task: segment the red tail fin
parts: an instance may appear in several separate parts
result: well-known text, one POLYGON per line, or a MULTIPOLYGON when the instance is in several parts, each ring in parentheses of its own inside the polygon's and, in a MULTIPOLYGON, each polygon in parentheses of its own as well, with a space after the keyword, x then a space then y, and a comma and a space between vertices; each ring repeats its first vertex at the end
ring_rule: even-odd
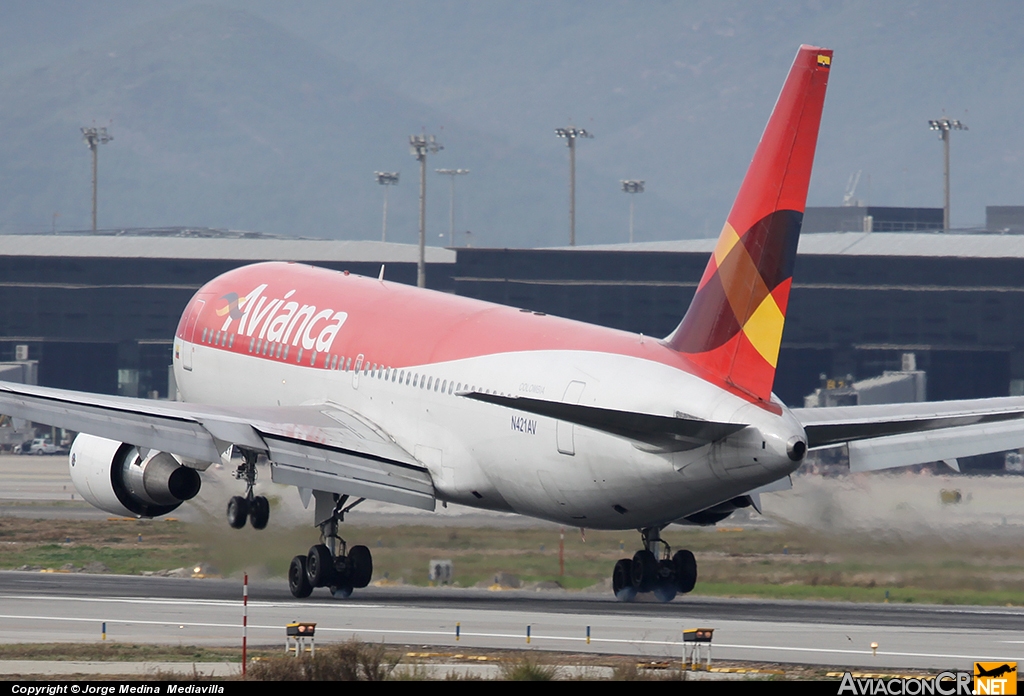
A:
POLYGON ((698 366, 759 400, 770 400, 797 247, 833 51, 809 46, 801 46, 791 69, 692 302, 681 323, 666 341, 672 348, 688 355, 698 366))

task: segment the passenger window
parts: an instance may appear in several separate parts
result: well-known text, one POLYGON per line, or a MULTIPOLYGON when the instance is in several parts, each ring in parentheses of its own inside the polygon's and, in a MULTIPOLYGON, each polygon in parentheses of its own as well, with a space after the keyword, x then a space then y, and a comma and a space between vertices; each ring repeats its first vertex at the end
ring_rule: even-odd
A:
POLYGON ((315 366, 316 361, 317 357, 317 353, 314 351, 311 356, 310 367, 315 366))
POLYGON ((207 331, 209 331, 205 328, 204 327, 201 342, 205 343, 207 340, 207 331))
POLYGON ((288 356, 290 347, 289 344, 285 344, 284 348, 283 359, 287 360, 288 356))
POLYGON ((249 353, 252 353, 254 348, 256 338, 251 338, 250 341, 249 347, 248 349, 249 353))
MULTIPOLYGON (((231 333, 229 337, 228 345, 229 349, 234 347, 233 346, 234 336, 236 334, 231 333)), ((287 350, 286 348, 286 352, 287 354, 287 350)))
POLYGON ((447 382, 446 380, 442 382, 441 388, 441 392, 444 393, 447 389, 447 382))

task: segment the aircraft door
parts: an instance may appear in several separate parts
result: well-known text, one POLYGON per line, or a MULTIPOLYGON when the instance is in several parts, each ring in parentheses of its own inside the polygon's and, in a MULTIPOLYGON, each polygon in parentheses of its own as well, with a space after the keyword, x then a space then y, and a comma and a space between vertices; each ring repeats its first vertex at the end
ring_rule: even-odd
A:
MULTIPOLYGON (((573 456, 575 455, 574 438, 574 430, 575 426, 571 423, 560 420, 556 422, 556 439, 558 451, 563 454, 573 456)), ((580 381, 571 381, 568 385, 564 393, 562 401, 565 403, 578 404, 581 398, 586 385, 580 381)))
POLYGON ((193 367, 194 344, 195 332, 199 316, 205 305, 205 300, 197 300, 190 311, 185 327, 184 338, 186 345, 182 353, 182 366, 185 370, 192 371, 193 367))

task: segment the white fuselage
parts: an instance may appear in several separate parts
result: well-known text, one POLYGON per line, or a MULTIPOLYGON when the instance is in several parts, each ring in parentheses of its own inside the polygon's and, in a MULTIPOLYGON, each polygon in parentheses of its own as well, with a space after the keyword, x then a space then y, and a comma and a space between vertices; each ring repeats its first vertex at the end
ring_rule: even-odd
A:
POLYGON ((283 406, 329 403, 372 420, 430 471, 438 499, 486 509, 504 510, 581 527, 621 529, 663 525, 708 508, 789 474, 799 464, 787 457, 787 442, 804 435, 801 427, 784 407, 780 416, 671 366, 630 356, 573 350, 544 350, 494 354, 395 370, 363 364, 360 369, 315 369, 301 363, 268 361, 199 343, 183 344, 181 353, 191 356, 191 370, 176 356, 173 369, 184 401, 232 406, 283 406), (751 425, 726 439, 697 449, 668 451, 595 430, 459 396, 459 390, 498 393, 619 410, 672 415, 751 425))

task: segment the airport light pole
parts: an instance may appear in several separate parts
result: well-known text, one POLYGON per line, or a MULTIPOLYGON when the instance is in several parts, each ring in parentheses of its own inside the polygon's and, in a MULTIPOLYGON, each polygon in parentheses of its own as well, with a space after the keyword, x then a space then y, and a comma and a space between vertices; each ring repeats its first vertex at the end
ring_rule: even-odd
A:
MULTIPOLYGON (((628 194, 644 193, 645 180, 620 180, 622 191, 628 194)), ((629 226, 629 243, 634 243, 634 196, 630 194, 629 199, 630 203, 629 226)))
POLYGON ((577 138, 593 138, 593 135, 584 129, 570 126, 566 128, 558 128, 554 131, 558 137, 566 139, 566 142, 569 149, 570 169, 570 203, 569 208, 570 230, 570 246, 575 246, 575 142, 577 138))
POLYGON ((938 131, 944 146, 944 212, 943 229, 947 232, 950 228, 950 131, 955 130, 968 130, 967 125, 958 120, 954 119, 943 118, 936 120, 929 120, 930 130, 938 131))
POLYGON ((436 142, 435 136, 411 135, 409 139, 410 147, 410 152, 420 164, 419 231, 419 254, 417 266, 417 287, 425 288, 425 207, 426 185, 426 161, 428 153, 435 153, 443 149, 442 145, 436 142))
POLYGON ((457 176, 469 174, 469 169, 436 169, 435 172, 442 175, 446 175, 450 177, 450 236, 449 246, 454 248, 454 212, 455 190, 455 180, 457 176))
POLYGON ((92 152, 92 230, 97 231, 97 189, 98 181, 97 177, 98 167, 98 146, 109 142, 114 138, 107 131, 106 127, 82 127, 83 140, 92 152))
POLYGON ((388 203, 388 194, 389 188, 393 185, 398 185, 400 172, 383 172, 379 171, 375 173, 377 182, 384 187, 383 219, 382 232, 382 242, 386 242, 387 219, 388 203))

